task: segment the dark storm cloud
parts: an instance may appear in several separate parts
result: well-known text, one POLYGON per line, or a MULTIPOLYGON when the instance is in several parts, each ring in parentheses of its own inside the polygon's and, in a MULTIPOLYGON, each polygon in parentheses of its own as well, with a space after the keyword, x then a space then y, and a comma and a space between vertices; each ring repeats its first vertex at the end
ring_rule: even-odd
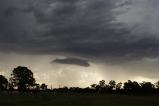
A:
MULTIPOLYGON (((26 53, 53 54, 57 53, 57 54, 78 56, 90 58, 95 58, 101 60, 105 60, 115 62, 126 61, 129 59, 140 59, 144 57, 151 57, 158 56, 159 50, 158 51, 159 44, 159 40, 153 37, 143 37, 136 33, 132 31, 135 29, 125 28, 124 29, 123 24, 116 22, 116 18, 118 14, 113 10, 119 6, 115 5, 122 0, 26 0, 28 1, 20 0, 4 0, 0 2, 0 51, 15 52, 26 53)), ((130 4, 127 0, 126 2, 119 5, 120 6, 130 4)))
POLYGON ((63 64, 66 64, 77 65, 85 67, 89 67, 90 65, 88 62, 88 61, 81 59, 70 57, 71 58, 61 59, 57 59, 52 62, 63 64))

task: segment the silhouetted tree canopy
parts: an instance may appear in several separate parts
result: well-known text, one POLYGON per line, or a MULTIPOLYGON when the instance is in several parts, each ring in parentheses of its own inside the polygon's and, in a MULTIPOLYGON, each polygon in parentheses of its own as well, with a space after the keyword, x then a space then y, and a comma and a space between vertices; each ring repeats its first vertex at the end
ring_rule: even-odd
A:
POLYGON ((90 85, 92 89, 96 89, 97 85, 98 84, 94 84, 90 85))
POLYGON ((43 84, 42 83, 40 87, 42 90, 46 90, 47 89, 47 85, 44 83, 43 84))
POLYGON ((10 78, 12 85, 13 83, 13 86, 17 87, 19 91, 24 91, 28 89, 33 86, 34 86, 35 82, 35 80, 33 76, 33 72, 29 69, 26 67, 18 66, 16 69, 15 67, 11 75, 11 80, 10 78))
POLYGON ((150 93, 153 92, 153 91, 155 87, 155 85, 150 82, 144 82, 140 84, 142 89, 142 92, 146 93, 150 93))
POLYGON ((8 85, 8 80, 4 77, 6 76, 0 75, 0 90, 6 90, 8 85))
POLYGON ((116 82, 113 80, 112 79, 109 83, 109 86, 111 90, 115 89, 116 85, 116 82))
POLYGON ((122 86, 122 83, 120 82, 116 84, 116 90, 121 90, 122 86))
POLYGON ((158 80, 155 84, 155 86, 158 90, 159 88, 159 82, 158 80))
POLYGON ((99 86, 103 88, 105 87, 105 80, 101 80, 100 82, 99 80, 99 86))
POLYGON ((124 85, 124 90, 127 92, 131 93, 135 93, 139 92, 141 87, 138 82, 134 81, 128 80, 128 82, 125 82, 124 85))

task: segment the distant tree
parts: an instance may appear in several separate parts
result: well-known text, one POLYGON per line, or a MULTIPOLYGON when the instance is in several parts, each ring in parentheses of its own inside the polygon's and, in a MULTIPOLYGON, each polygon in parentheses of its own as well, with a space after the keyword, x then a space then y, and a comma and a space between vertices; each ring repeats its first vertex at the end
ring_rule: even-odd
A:
POLYGON ((155 84, 155 86, 158 90, 159 88, 159 82, 158 80, 155 84))
POLYGON ((116 83, 116 90, 120 90, 122 86, 122 83, 120 81, 117 85, 116 83))
POLYGON ((38 91, 40 90, 40 84, 34 84, 34 89, 38 91))
POLYGON ((94 84, 90 85, 92 89, 96 89, 97 85, 98 84, 94 84))
POLYGON ((127 81, 129 82, 125 82, 124 85, 124 90, 129 91, 133 90, 132 89, 132 81, 130 80, 127 81))
POLYGON ((105 87, 105 80, 101 80, 100 82, 99 80, 99 86, 103 88, 105 87))
POLYGON ((134 81, 133 80, 132 86, 133 84, 133 89, 136 91, 138 91, 141 87, 138 82, 134 81))
POLYGON ((24 91, 28 89, 33 86, 34 86, 35 82, 35 80, 33 76, 33 72, 29 69, 26 67, 19 66, 16 68, 14 68, 13 73, 12 71, 11 78, 10 78, 12 85, 13 83, 13 86, 17 87, 19 91, 24 91))
POLYGON ((129 82, 125 82, 124 85, 124 89, 125 91, 131 93, 129 92, 134 93, 138 93, 139 92, 141 87, 140 86, 138 83, 139 82, 133 81, 133 82, 130 80, 127 81, 129 82))
POLYGON ((145 93, 152 93, 153 89, 154 91, 155 85, 150 82, 144 82, 146 81, 143 82, 140 84, 142 89, 142 92, 145 93))
POLYGON ((43 90, 47 90, 47 86, 44 82, 43 84, 41 84, 40 88, 43 90))
POLYGON ((8 80, 4 77, 6 76, 0 75, 0 90, 6 90, 8 85, 8 80))
POLYGON ((95 91, 96 91, 100 92, 102 88, 100 85, 96 85, 95 91))
POLYGON ((115 89, 116 85, 116 82, 114 80, 110 80, 112 81, 109 81, 109 86, 111 90, 115 89))

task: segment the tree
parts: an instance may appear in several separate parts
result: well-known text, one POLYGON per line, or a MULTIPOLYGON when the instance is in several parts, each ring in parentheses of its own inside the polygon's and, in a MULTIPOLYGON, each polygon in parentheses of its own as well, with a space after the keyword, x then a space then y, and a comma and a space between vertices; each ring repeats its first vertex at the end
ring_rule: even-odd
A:
POLYGON ((46 90, 47 89, 47 85, 44 83, 43 84, 42 83, 40 87, 42 90, 46 90))
POLYGON ((92 89, 96 89, 97 85, 98 84, 94 84, 90 85, 92 89))
POLYGON ((116 83, 116 90, 121 90, 122 84, 120 81, 117 85, 116 83))
POLYGON ((18 88, 19 91, 24 91, 28 89, 33 86, 34 86, 35 82, 35 80, 33 76, 33 72, 29 69, 26 67, 19 66, 16 68, 14 68, 13 72, 12 72, 10 80, 11 80, 11 84, 12 82, 14 86, 18 88))
POLYGON ((133 88, 135 91, 139 91, 141 87, 138 82, 134 81, 133 80, 132 86, 133 84, 133 88))
POLYGON ((144 82, 140 84, 142 89, 143 93, 152 93, 153 89, 154 91, 155 85, 150 82, 144 82))
POLYGON ((116 82, 113 80, 112 80, 110 81, 109 82, 109 86, 112 91, 115 87, 116 85, 116 82))
POLYGON ((102 80, 98 82, 100 83, 96 86, 96 90, 99 92, 104 93, 109 92, 113 89, 110 88, 110 85, 106 84, 105 81, 106 80, 102 80))
POLYGON ((158 90, 159 88, 159 82, 158 80, 155 84, 155 86, 158 90))
POLYGON ((6 90, 8 85, 8 80, 4 77, 6 76, 0 75, 0 90, 6 90))
POLYGON ((34 84, 34 90, 39 91, 40 89, 40 84, 34 84))
POLYGON ((101 80, 100 82, 99 80, 99 86, 103 88, 105 87, 105 80, 101 80))
POLYGON ((129 82, 125 82, 124 85, 124 90, 128 92, 129 93, 136 93, 140 92, 140 90, 141 86, 137 83, 139 82, 133 81, 133 82, 130 80, 127 81, 129 82))

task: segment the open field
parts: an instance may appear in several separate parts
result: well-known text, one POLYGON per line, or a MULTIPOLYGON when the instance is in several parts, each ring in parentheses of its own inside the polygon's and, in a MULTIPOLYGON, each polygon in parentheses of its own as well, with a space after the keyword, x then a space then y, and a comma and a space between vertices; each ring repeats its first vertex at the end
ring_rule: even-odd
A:
POLYGON ((0 94, 0 106, 159 106, 159 97, 151 96, 137 96, 111 95, 106 95, 88 94, 59 94, 55 95, 51 94, 38 94, 34 95, 28 94, 0 94))

